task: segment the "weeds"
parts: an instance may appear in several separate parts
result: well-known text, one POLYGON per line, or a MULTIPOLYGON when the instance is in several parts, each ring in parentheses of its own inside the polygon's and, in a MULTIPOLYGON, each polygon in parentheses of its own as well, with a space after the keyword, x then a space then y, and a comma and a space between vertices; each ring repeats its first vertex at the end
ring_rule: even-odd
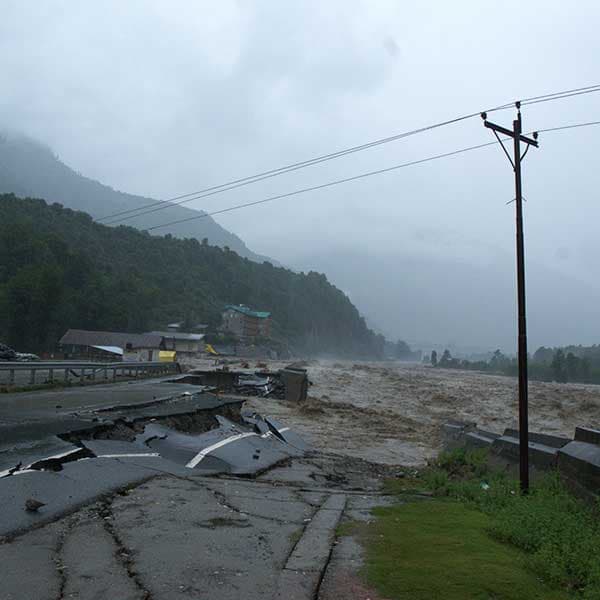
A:
POLYGON ((497 540, 513 545, 526 553, 528 567, 542 578, 573 593, 576 597, 588 600, 600 600, 600 525, 597 518, 597 511, 577 499, 566 490, 557 473, 547 473, 534 483, 528 495, 521 495, 517 481, 500 472, 488 468, 486 451, 460 449, 441 454, 435 462, 421 474, 421 482, 437 496, 452 498, 476 507, 491 517, 487 532, 497 540))

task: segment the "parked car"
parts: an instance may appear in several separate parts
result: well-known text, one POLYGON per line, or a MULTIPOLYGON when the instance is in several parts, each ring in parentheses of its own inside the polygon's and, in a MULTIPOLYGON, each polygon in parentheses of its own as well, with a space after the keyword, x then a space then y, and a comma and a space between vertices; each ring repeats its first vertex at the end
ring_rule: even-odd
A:
POLYGON ((41 360, 39 356, 35 354, 31 353, 24 353, 16 352, 16 360, 22 362, 37 361, 41 360))
POLYGON ((0 343, 0 360, 7 361, 13 361, 17 360, 17 353, 13 349, 8 346, 4 344, 0 343))

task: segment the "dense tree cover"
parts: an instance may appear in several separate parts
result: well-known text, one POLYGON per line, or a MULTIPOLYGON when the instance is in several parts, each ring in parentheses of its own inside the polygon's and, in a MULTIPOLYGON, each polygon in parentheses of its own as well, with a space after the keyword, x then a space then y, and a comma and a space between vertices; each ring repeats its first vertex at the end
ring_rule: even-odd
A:
POLYGON ((94 222, 88 214, 35 199, 21 199, 11 195, 0 195, 0 339, 22 351, 50 351, 67 328, 114 330, 139 332, 161 327, 171 321, 204 322, 214 328, 220 321, 223 306, 228 303, 242 303, 273 313, 273 337, 290 344, 292 350, 303 353, 380 357, 385 340, 371 331, 350 300, 320 273, 297 273, 268 263, 258 264, 240 256, 231 250, 209 245, 207 241, 153 236, 130 227, 107 227, 94 222))
MULTIPOLYGON (((565 382, 593 383, 600 384, 600 345, 594 345, 589 347, 579 346, 569 346, 562 348, 549 348, 541 347, 528 359, 528 370, 529 378, 533 380, 565 382)), ((516 376, 518 372, 518 366, 517 359, 505 356, 500 350, 496 350, 488 361, 483 360, 471 361, 464 359, 453 358, 448 350, 445 350, 441 359, 437 362, 437 355, 432 352, 431 365, 440 367, 482 371, 516 376)))
POLYGON ((414 352, 406 342, 402 340, 398 340, 394 346, 394 357, 400 360, 405 361, 421 361, 422 356, 422 352, 419 350, 415 351, 414 352))

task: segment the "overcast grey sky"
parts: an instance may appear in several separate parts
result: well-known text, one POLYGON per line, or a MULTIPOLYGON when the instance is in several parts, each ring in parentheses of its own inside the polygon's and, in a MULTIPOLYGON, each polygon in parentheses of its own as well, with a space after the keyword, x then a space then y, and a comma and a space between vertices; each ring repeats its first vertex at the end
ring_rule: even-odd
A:
MULTIPOLYGON (((178 195, 274 167, 529 96, 598 83, 600 3, 593 1, 398 2, 314 1, 88 1, 0 0, 0 125, 16 128, 50 145, 64 162, 86 175, 124 191, 160 198, 178 195)), ((499 148, 493 147, 217 218, 222 225, 239 235, 253 250, 300 268, 323 269, 385 333, 414 340, 512 346, 514 207, 505 203, 514 197, 511 169, 499 148), (394 273, 394 263, 410 260, 472 266, 484 274, 501 270, 507 278, 494 297, 506 308, 490 332, 453 318, 451 309, 440 322, 416 315, 414 273, 394 273), (359 255, 361 268, 379 272, 367 294, 359 272, 350 278, 347 263, 359 255)), ((600 127, 541 135, 541 149, 529 152, 524 169, 528 260, 533 280, 552 281, 552 270, 570 274, 590 287, 575 290, 590 302, 598 300, 600 238, 598 234, 600 127)), ((188 205, 208 211, 494 139, 478 118, 188 205)), ((535 322, 549 296, 565 293, 563 280, 557 280, 559 288, 534 288, 531 322, 534 343, 598 342, 600 319, 578 321, 561 330, 560 322, 573 319, 574 298, 565 295, 546 321, 535 322)), ((523 117, 526 130, 600 119, 600 93, 524 108, 523 117)), ((445 297, 438 270, 420 266, 419 293, 445 297)), ((510 125, 513 111, 495 113, 493 119, 510 125)), ((445 302, 461 303, 460 289, 445 302)))

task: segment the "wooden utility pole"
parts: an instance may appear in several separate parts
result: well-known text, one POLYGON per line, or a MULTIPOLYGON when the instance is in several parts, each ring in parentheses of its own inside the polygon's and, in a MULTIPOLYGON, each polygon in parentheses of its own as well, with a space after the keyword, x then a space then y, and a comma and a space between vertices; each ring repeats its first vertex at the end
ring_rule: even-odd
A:
POLYGON ((518 321, 518 376, 519 398, 519 435, 520 457, 520 483, 522 492, 527 493, 529 489, 529 466, 528 445, 529 441, 528 412, 528 380, 525 277, 524 240, 523 227, 521 163, 530 146, 538 147, 537 132, 533 133, 533 139, 522 134, 522 122, 520 108, 520 102, 516 102, 517 117, 513 122, 513 131, 488 121, 486 113, 481 115, 484 120, 484 126, 493 131, 512 165, 515 175, 516 236, 517 278, 518 321), (514 143, 514 153, 512 159, 499 136, 498 132, 512 138, 514 143), (521 155, 521 142, 526 144, 525 152, 521 155))

